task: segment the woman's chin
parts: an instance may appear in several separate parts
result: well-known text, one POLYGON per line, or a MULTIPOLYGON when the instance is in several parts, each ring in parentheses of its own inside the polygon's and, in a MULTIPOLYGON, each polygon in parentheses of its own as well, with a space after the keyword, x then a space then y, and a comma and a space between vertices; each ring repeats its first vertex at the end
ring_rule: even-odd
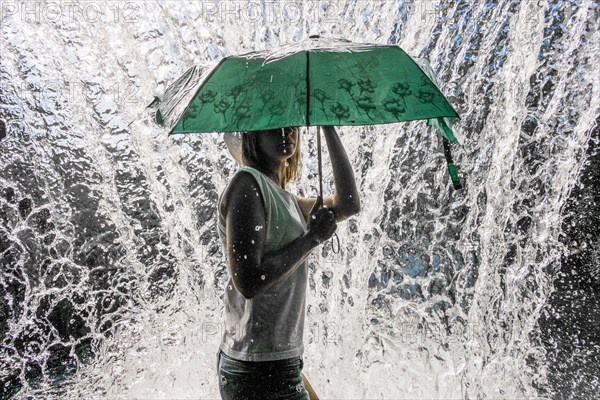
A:
POLYGON ((296 148, 295 145, 285 145, 283 149, 283 155, 291 157, 295 152, 296 148))

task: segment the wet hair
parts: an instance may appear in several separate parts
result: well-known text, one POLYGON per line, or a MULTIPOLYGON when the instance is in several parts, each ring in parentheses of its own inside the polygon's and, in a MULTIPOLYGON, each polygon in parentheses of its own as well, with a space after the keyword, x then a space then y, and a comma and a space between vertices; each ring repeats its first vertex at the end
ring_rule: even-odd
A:
MULTIPOLYGON (((270 131, 251 131, 251 132, 242 132, 242 160, 244 165, 252 167, 262 171, 263 172, 269 171, 263 154, 261 154, 257 144, 257 137, 259 134, 263 134, 270 131)), ((288 165, 285 169, 283 183, 283 187, 287 186, 288 182, 293 181, 299 178, 301 173, 300 140, 300 135, 298 132, 296 143, 296 149, 294 155, 288 159, 288 165)))

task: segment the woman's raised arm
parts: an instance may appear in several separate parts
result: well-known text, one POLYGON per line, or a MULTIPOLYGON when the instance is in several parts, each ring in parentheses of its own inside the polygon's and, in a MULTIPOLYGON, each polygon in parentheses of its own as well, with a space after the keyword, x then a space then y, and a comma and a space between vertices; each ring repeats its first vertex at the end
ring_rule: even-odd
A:
MULTIPOLYGON (((334 196, 323 198, 323 205, 335 212, 337 222, 342 221, 359 212, 361 207, 359 196, 352 167, 338 134, 333 126, 323 126, 324 136, 327 144, 332 166, 334 178, 335 190, 334 196)), ((298 197, 298 202, 306 218, 308 217, 308 212, 316 202, 317 198, 302 198, 298 197)))

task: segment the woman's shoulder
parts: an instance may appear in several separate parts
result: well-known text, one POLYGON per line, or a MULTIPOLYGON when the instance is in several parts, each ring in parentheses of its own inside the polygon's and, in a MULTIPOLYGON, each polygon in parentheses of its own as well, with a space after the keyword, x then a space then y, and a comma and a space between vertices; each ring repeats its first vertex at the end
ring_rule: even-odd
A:
POLYGON ((220 202, 221 212, 225 214, 230 200, 238 197, 247 196, 248 194, 255 193, 260 197, 260 187, 257 181, 256 175, 245 166, 234 174, 225 190, 222 193, 220 202))
POLYGON ((229 185, 228 189, 252 189, 259 188, 259 184, 258 180, 260 175, 256 169, 246 166, 244 166, 235 173, 232 178, 229 185))

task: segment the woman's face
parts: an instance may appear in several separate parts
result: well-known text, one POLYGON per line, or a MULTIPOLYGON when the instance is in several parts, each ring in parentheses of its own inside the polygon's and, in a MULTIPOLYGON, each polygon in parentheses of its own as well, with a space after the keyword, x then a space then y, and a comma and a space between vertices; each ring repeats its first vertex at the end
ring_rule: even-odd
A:
POLYGON ((277 129, 261 132, 257 136, 257 144, 259 152, 270 159, 279 160, 287 160, 295 154, 297 147, 299 131, 297 127, 287 128, 277 129))

